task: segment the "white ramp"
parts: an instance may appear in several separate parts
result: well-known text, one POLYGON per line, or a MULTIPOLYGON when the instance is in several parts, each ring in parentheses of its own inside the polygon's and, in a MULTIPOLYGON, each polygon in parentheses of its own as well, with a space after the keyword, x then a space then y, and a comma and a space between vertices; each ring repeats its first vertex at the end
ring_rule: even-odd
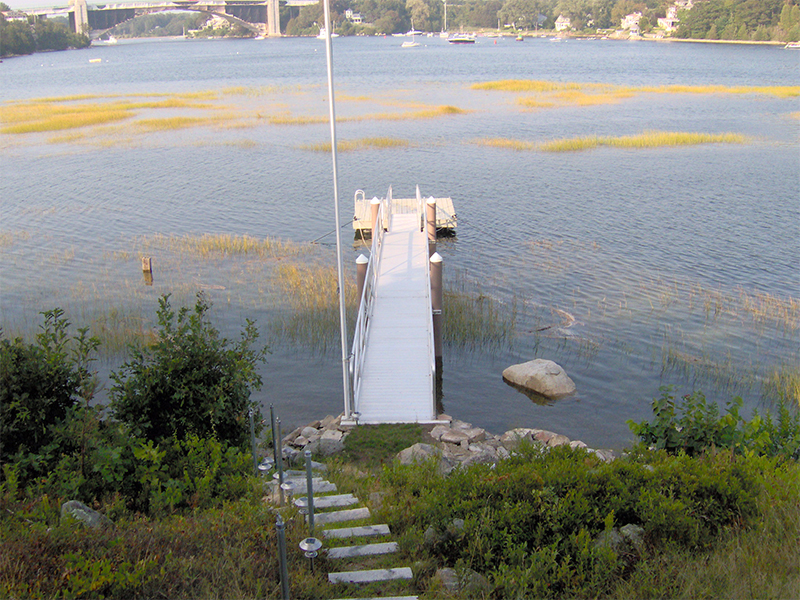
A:
POLYGON ((426 234, 420 230, 420 217, 416 214, 393 214, 384 237, 376 290, 374 311, 371 318, 359 397, 356 401, 356 409, 359 413, 358 422, 366 424, 414 422, 430 422, 436 420, 434 389, 434 369, 431 363, 432 351, 432 321, 428 264, 428 244, 426 234))

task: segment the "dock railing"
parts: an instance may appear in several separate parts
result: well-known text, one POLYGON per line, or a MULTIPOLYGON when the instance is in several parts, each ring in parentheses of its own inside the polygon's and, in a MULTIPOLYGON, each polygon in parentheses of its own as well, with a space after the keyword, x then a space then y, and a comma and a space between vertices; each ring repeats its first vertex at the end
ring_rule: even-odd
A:
MULTIPOLYGON (((427 311, 429 322, 428 357, 430 369, 430 393, 432 398, 435 398, 436 361, 435 356, 435 346, 433 320, 433 314, 430 283, 431 279, 430 266, 430 260, 425 260, 426 280, 428 284, 426 287, 427 295, 427 311)), ((421 196, 418 184, 416 188, 417 208, 420 220, 420 231, 425 231, 426 227, 426 203, 421 196)), ((435 420, 437 417, 434 401, 431 418, 435 420)))
POLYGON ((363 370, 370 323, 377 291, 377 280, 384 235, 384 218, 389 219, 391 202, 391 186, 386 197, 380 204, 376 222, 380 225, 372 233, 372 244, 361 298, 359 300, 359 309, 356 320, 351 357, 351 380, 353 388, 351 414, 344 417, 358 421, 358 403, 360 396, 363 370))

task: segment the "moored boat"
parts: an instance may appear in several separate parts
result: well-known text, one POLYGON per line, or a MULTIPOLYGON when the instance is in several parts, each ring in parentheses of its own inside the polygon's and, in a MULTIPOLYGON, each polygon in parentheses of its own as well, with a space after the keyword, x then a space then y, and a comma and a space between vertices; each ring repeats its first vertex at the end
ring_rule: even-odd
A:
POLYGON ((474 34, 453 34, 448 37, 448 42, 452 44, 466 44, 475 43, 476 39, 474 34))

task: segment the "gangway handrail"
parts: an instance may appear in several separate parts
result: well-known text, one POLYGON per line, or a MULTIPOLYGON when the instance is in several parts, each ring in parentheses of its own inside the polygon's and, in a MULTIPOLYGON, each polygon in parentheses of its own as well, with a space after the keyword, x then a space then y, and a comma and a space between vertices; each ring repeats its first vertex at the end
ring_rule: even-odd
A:
POLYGON ((368 337, 370 320, 372 315, 377 291, 377 281, 384 235, 384 219, 391 201, 391 186, 385 200, 380 203, 375 227, 372 232, 372 246, 365 276, 364 286, 359 304, 359 309, 356 321, 351 356, 351 380, 353 388, 353 406, 351 412, 357 420, 366 346, 368 337))
MULTIPOLYGON (((430 396, 433 400, 431 419, 437 419, 435 396, 436 365, 435 352, 435 343, 433 321, 433 314, 431 288, 430 257, 428 256, 425 261, 426 280, 428 284, 426 288, 428 328, 429 333, 428 340, 428 356, 430 379, 430 396)), ((421 218, 420 231, 424 232, 427 218, 426 206, 422 199, 418 184, 416 190, 418 210, 421 218)))

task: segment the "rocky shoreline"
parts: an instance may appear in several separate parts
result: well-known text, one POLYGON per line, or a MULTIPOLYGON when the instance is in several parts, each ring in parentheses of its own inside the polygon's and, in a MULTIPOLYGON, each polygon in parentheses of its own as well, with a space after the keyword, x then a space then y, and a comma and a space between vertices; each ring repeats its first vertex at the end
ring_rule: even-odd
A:
MULTIPOLYGON (((546 448, 568 445, 573 448, 583 448, 607 463, 615 458, 614 452, 607 449, 592 449, 580 440, 571 440, 564 435, 536 428, 514 428, 498 436, 483 429, 444 414, 439 416, 439 420, 445 423, 431 426, 429 433, 431 439, 430 443, 418 443, 400 452, 397 458, 404 464, 435 458, 439 460, 440 472, 448 473, 458 466, 468 466, 474 464, 494 464, 508 457, 523 441, 546 448)), ((282 439, 283 455, 291 465, 301 462, 305 450, 324 456, 331 456, 344 449, 344 440, 354 426, 341 424, 342 415, 336 417, 329 415, 324 418, 297 428, 282 439)))

